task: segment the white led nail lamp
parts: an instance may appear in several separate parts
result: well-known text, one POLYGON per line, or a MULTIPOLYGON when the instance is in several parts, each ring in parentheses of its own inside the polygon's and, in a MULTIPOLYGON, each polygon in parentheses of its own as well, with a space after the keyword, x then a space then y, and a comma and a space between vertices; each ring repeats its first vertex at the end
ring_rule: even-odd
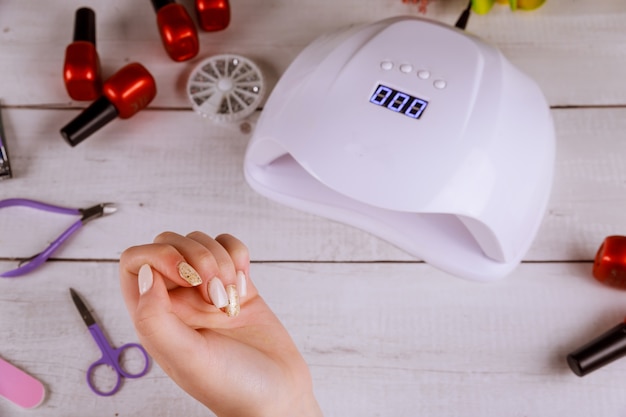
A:
POLYGON ((458 29, 413 17, 389 19, 319 38, 301 52, 276 85, 263 110, 245 155, 244 170, 249 185, 260 194, 289 206, 362 228, 447 272, 464 278, 486 281, 506 276, 523 258, 541 223, 551 188, 555 149, 554 129, 548 104, 536 84, 512 65, 497 49, 458 29))

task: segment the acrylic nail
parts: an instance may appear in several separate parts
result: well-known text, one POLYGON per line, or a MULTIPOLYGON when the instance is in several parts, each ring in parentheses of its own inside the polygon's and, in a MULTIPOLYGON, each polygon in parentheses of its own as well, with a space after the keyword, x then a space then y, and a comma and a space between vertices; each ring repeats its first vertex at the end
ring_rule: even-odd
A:
POLYGON ((209 283, 209 295, 211 300, 216 307, 220 309, 228 305, 228 296, 223 284, 221 280, 217 277, 212 279, 209 283))
POLYGON ((226 314, 230 317, 236 317, 240 311, 239 296, 236 285, 229 285, 226 287, 226 291, 228 298, 228 304, 225 308, 226 314))
POLYGON ((183 261, 178 266, 178 270, 180 277, 186 281, 193 286, 197 286, 201 284, 202 280, 200 276, 196 270, 192 266, 187 263, 183 261))
POLYGON ((153 284, 153 273, 151 267, 147 264, 143 264, 139 270, 138 275, 138 281, 139 291, 140 295, 142 295, 152 288, 153 284))
POLYGON ((239 297, 245 297, 247 294, 247 281, 245 273, 242 271, 238 271, 237 274, 237 288, 239 293, 239 297))

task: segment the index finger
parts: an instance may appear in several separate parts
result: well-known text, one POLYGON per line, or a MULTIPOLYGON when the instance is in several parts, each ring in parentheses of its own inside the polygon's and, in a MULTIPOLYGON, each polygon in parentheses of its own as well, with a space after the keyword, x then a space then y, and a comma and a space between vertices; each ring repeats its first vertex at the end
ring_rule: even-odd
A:
POLYGON ((175 248, 169 244, 155 243, 134 246, 127 249, 120 255, 120 284, 123 296, 131 315, 136 309, 139 298, 139 293, 137 283, 139 270, 144 264, 148 264, 165 278, 165 283, 168 290, 183 286, 189 287, 191 285, 180 277, 177 267, 181 262, 185 262, 183 255, 175 248))

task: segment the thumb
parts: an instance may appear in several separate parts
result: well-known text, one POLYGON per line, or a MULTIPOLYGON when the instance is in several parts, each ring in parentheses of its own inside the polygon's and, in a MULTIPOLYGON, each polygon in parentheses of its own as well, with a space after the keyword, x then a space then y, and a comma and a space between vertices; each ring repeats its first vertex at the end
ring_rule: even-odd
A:
POLYGON ((172 369, 180 369, 184 362, 188 362, 189 358, 186 354, 190 346, 196 345, 199 341, 200 336, 196 331, 189 327, 173 312, 170 297, 163 276, 157 271, 152 269, 149 264, 145 264, 140 269, 138 274, 139 296, 134 316, 134 324, 138 335, 142 344, 154 359, 169 374, 172 369))

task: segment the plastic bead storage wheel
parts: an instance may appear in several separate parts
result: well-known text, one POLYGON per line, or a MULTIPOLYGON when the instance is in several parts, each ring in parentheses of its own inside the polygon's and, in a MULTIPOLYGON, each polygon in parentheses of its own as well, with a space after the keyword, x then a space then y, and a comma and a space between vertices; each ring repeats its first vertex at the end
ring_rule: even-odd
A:
POLYGON ((234 122, 242 120, 254 112, 262 100, 264 92, 264 81, 261 71, 252 61, 239 55, 226 54, 213 56, 202 61, 194 69, 189 78, 187 86, 187 92, 194 110, 203 116, 218 122, 234 122))

